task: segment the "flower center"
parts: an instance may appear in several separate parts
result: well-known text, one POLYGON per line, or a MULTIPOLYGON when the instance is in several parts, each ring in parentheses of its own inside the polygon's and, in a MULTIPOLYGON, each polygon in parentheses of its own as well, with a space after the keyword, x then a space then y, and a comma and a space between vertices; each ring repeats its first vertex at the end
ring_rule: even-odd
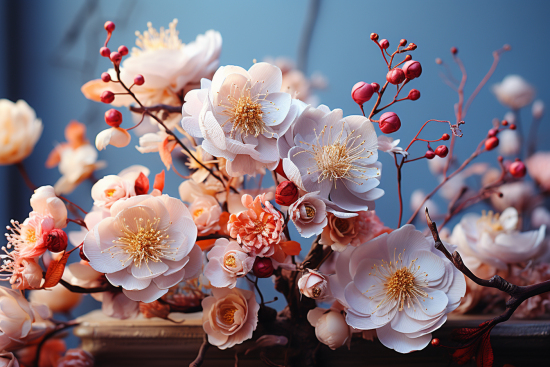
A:
POLYGON ((316 130, 314 130, 316 138, 313 144, 301 141, 299 142, 309 147, 295 154, 307 153, 313 157, 315 165, 306 169, 308 174, 318 173, 317 181, 320 183, 326 179, 333 181, 336 189, 336 180, 343 179, 362 185, 353 180, 367 178, 364 174, 367 167, 358 161, 370 157, 374 152, 368 151, 363 155, 366 149, 362 147, 366 140, 358 141, 362 135, 354 136, 356 130, 354 130, 342 140, 345 124, 344 120, 340 133, 336 137, 332 138, 332 126, 327 130, 327 124, 318 136, 316 130))
POLYGON ((204 211, 204 209, 200 208, 202 209, 198 209, 193 212, 193 216, 195 217, 199 217, 204 211))
POLYGON ((350 224, 349 220, 337 217, 334 222, 334 225, 337 230, 341 233, 346 233, 350 228, 350 224))
POLYGON ((229 255, 225 258, 224 262, 225 266, 232 268, 236 267, 236 260, 234 256, 235 255, 229 255))
POLYGON ((223 313, 222 317, 224 321, 228 324, 233 324, 234 322, 234 315, 237 310, 237 308, 235 307, 231 307, 224 310, 223 313))
POLYGON ((134 218, 135 226, 133 228, 126 224, 126 219, 122 217, 121 231, 123 235, 112 241, 114 245, 102 251, 103 252, 109 251, 112 257, 121 254, 126 254, 129 256, 124 260, 120 260, 123 266, 129 261, 133 261, 138 268, 144 263, 148 267, 149 262, 161 262, 163 257, 167 257, 171 260, 175 261, 174 255, 178 252, 178 248, 171 248, 171 244, 176 241, 170 239, 168 233, 169 225, 159 229, 160 218, 156 217, 152 219, 134 218))
MULTIPOLYGON (((218 103, 224 109, 221 114, 229 117, 227 121, 220 126, 224 127, 228 123, 232 124, 231 130, 229 136, 234 139, 238 131, 245 137, 252 135, 256 137, 267 132, 267 127, 264 121, 264 113, 268 114, 271 112, 265 112, 264 108, 260 102, 265 100, 268 94, 259 93, 254 95, 250 94, 253 88, 249 79, 246 83, 242 91, 235 83, 230 87, 230 93, 227 97, 227 103, 218 103)), ((274 105, 274 103, 269 101, 270 104, 274 105)))
POLYGON ((315 208, 314 208, 310 206, 306 206, 305 208, 306 214, 308 218, 312 218, 314 217, 316 212, 315 208))
POLYGON ((113 196, 116 191, 115 189, 107 189, 109 190, 105 190, 105 195, 110 198, 113 196))
POLYGON ((35 243, 37 240, 37 236, 35 230, 32 228, 31 228, 26 231, 26 239, 28 242, 35 243))
POLYGON ((504 231, 504 227, 502 225, 499 219, 500 217, 500 213, 494 213, 490 210, 487 212, 483 209, 481 218, 477 222, 483 229, 484 231, 493 232, 493 234, 497 234, 499 232, 504 231))
POLYGON ((165 49, 179 49, 184 46, 178 36, 179 32, 175 29, 179 20, 175 19, 169 24, 169 29, 160 28, 159 31, 152 27, 152 22, 147 23, 148 30, 142 34, 138 31, 134 32, 137 38, 136 45, 140 48, 133 48, 132 52, 132 56, 138 56, 147 51, 165 49))

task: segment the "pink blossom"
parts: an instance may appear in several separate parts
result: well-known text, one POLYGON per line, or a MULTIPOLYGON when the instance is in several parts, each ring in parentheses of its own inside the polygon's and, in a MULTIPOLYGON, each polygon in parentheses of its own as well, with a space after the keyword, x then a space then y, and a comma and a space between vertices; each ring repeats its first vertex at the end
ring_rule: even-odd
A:
POLYGON ((225 288, 212 288, 212 296, 207 297, 202 301, 203 313, 203 326, 204 330, 208 336, 208 341, 219 348, 224 349, 230 348, 252 337, 253 332, 257 327, 259 306, 256 300, 253 292, 236 288, 231 289, 225 288))
POLYGON ((322 300, 330 295, 330 291, 328 285, 327 277, 319 272, 315 270, 311 269, 307 269, 307 270, 298 281, 298 288, 302 294, 309 298, 322 300))
POLYGON ((136 195, 135 190, 135 181, 133 182, 122 178, 116 175, 108 175, 97 181, 92 187, 91 194, 95 206, 102 207, 109 209, 117 200, 129 198, 136 195))
POLYGON ((236 238, 238 243, 242 246, 245 251, 252 255, 269 257, 274 254, 275 250, 274 246, 280 242, 284 221, 282 214, 274 208, 272 204, 265 199, 265 194, 261 194, 254 199, 249 195, 243 195, 241 200, 243 205, 249 209, 230 216, 228 227, 231 237, 236 238))
POLYGON ((10 283, 13 289, 25 290, 26 289, 39 288, 41 284, 43 276, 43 271, 41 267, 32 259, 22 259, 17 267, 15 271, 10 279, 10 283))
POLYGON ((243 277, 252 269, 255 258, 248 255, 236 241, 230 241, 223 238, 216 240, 214 247, 210 251, 207 256, 209 261, 204 270, 204 274, 208 279, 212 286, 221 288, 224 287, 235 288, 238 277, 243 277))
POLYGON ((308 238, 321 233, 327 224, 327 216, 326 205, 322 198, 318 196, 318 192, 311 193, 307 193, 300 198, 289 207, 288 210, 290 218, 296 226, 302 237, 308 238))
POLYGON ((206 195, 199 195, 195 199, 189 208, 198 231, 198 235, 208 235, 220 230, 219 220, 222 213, 220 205, 214 197, 206 195))
POLYGON ((319 341, 334 350, 346 344, 349 349, 354 328, 348 325, 342 312, 334 307, 327 309, 318 307, 308 312, 307 318, 310 323, 315 329, 315 333, 319 341))
POLYGON ((62 200, 56 196, 54 188, 50 186, 43 186, 36 189, 30 200, 30 204, 34 211, 45 216, 48 215, 52 217, 55 223, 55 228, 62 228, 66 227, 67 211, 66 207, 62 200))
POLYGON ((41 256, 47 250, 45 240, 48 233, 54 229, 54 219, 49 215, 43 215, 34 211, 30 213, 28 218, 21 224, 16 221, 11 220, 12 227, 8 227, 11 233, 6 235, 8 242, 7 248, 12 249, 12 258, 17 255, 17 258, 29 258, 41 256))
POLYGON ((531 176, 544 191, 550 191, 550 152, 538 152, 527 159, 526 163, 529 175, 531 176))

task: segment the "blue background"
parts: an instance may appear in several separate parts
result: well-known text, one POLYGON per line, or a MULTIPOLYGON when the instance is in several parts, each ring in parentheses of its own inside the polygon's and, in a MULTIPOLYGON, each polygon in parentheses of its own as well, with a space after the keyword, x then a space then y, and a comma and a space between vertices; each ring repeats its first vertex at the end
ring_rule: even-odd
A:
MULTIPOLYGON (((149 20, 155 27, 166 26, 174 17, 179 19, 180 38, 185 44, 210 28, 220 31, 224 40, 220 65, 233 64, 248 68, 254 59, 262 60, 266 56, 296 58, 309 1, 135 1, 105 0, 88 2, 71 0, 45 1, 0 1, 0 72, 0 98, 24 99, 34 108, 44 125, 44 132, 33 153, 24 163, 36 185, 54 184, 59 177, 57 169, 45 169, 44 162, 55 143, 63 141, 63 128, 72 118, 84 122, 89 127, 88 138, 93 141, 96 133, 105 128, 102 116, 107 106, 86 100, 80 92, 81 84, 98 76, 111 65, 97 53, 106 36, 102 26, 106 20, 115 20, 116 30, 110 44, 111 48, 124 44, 131 48, 135 41, 134 30, 144 31, 149 20)), ((460 76, 449 52, 450 46, 456 46, 468 72, 467 96, 472 91, 492 64, 492 51, 508 43, 513 50, 503 55, 498 68, 489 82, 489 87, 509 74, 520 74, 537 89, 537 98, 550 103, 547 62, 550 57, 548 12, 550 3, 543 1, 368 1, 323 0, 313 35, 307 68, 308 73, 319 71, 328 78, 329 88, 318 93, 321 102, 332 108, 342 108, 345 115, 359 114, 360 110, 350 97, 351 87, 358 81, 385 83, 386 67, 377 47, 369 38, 371 31, 390 41, 393 50, 402 37, 419 46, 412 56, 423 64, 423 75, 408 85, 421 91, 420 100, 400 102, 390 110, 398 113, 403 124, 400 131, 392 135, 406 145, 427 119, 455 120, 453 106, 457 99, 456 93, 443 83, 438 75, 441 69, 433 60, 440 56, 454 67, 456 77, 460 76)), ((508 110, 498 103, 488 88, 484 88, 471 106, 463 130, 465 136, 457 141, 456 154, 464 160, 486 134, 494 117, 502 118, 508 110)), ((0 222, 7 223, 10 218, 23 220, 30 209, 28 202, 31 192, 25 186, 14 167, 0 168, 0 222)), ((138 143, 136 138, 126 149, 109 148, 99 154, 100 159, 108 161, 108 168, 96 173, 97 177, 115 173, 132 164, 144 164, 156 172, 162 168, 158 154, 141 154, 132 147, 138 143)), ((396 192, 396 176, 392 157, 380 152, 380 159, 384 165, 381 187, 387 192, 377 203, 376 211, 382 220, 391 227, 397 226, 398 202, 396 192)), ((410 216, 409 196, 417 187, 429 192, 437 183, 424 160, 404 167, 404 221, 410 216)), ((90 182, 85 182, 69 198, 84 208, 91 208, 90 182)), ((539 149, 548 150, 549 124, 544 119, 539 130, 539 149)), ((180 179, 171 170, 167 176, 167 193, 176 196, 180 179)), ((433 124, 424 136, 434 138, 449 130, 446 126, 433 124)), ((521 113, 525 132, 530 121, 530 107, 521 113)), ((425 145, 419 143, 412 151, 413 158, 425 153, 425 145)), ((479 159, 496 164, 496 152, 491 152, 479 159)), ((78 315, 93 306, 88 303, 75 311, 78 315)), ((374 99, 365 106, 370 111, 374 99)), ((125 112, 126 122, 131 117, 125 112)))

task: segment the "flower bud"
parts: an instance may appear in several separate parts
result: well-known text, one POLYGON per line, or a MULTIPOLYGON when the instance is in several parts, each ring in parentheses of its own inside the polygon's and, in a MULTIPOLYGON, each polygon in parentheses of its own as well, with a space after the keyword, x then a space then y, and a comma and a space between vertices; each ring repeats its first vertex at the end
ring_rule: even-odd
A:
POLYGON ((409 55, 406 55, 404 60, 407 61, 411 60, 412 58, 412 56, 408 54, 409 55))
POLYGON ((501 121, 502 126, 507 126, 508 125, 508 121, 506 120, 502 120, 502 123, 501 121))
POLYGON ((386 112, 380 117, 379 126, 381 130, 384 134, 389 134, 395 132, 399 130, 401 126, 401 122, 398 116, 398 115, 393 112, 386 112))
POLYGON ((435 60, 436 64, 441 65, 442 63, 442 62, 441 58, 436 58, 435 60))
POLYGON ((110 126, 115 127, 119 127, 122 122, 122 115, 118 110, 114 109, 109 109, 109 110, 105 112, 105 122, 110 126))
POLYGON ((417 45, 414 43, 410 43, 408 47, 406 48, 409 50, 415 50, 417 49, 417 45))
POLYGON ((431 344, 432 346, 437 347, 440 345, 440 340, 438 338, 434 338, 433 340, 432 338, 431 344))
POLYGON ((408 97, 408 99, 414 101, 418 100, 420 97, 420 93, 417 89, 413 89, 409 92, 408 97))
POLYGON ((117 64, 121 61, 122 57, 122 55, 118 52, 112 52, 109 57, 110 57, 110 59, 113 63, 117 64))
POLYGON ((541 100, 537 100, 533 103, 532 108, 532 113, 534 118, 537 119, 541 119, 544 113, 544 104, 541 100))
POLYGON ((322 299, 326 297, 329 291, 328 286, 328 282, 325 276, 318 272, 314 270, 308 269, 308 272, 303 275, 298 281, 298 287, 301 293, 305 296, 309 298, 316 299, 322 299))
POLYGON ((372 88, 373 86, 374 93, 377 93, 379 91, 380 87, 381 86, 377 83, 371 83, 372 88))
POLYGON ((139 74, 134 77, 134 84, 139 86, 143 85, 145 81, 143 76, 139 74))
POLYGON ((256 257, 255 261, 253 265, 253 272, 256 277, 261 278, 265 278, 270 277, 273 273, 274 270, 272 261, 270 258, 264 257, 256 257))
POLYGON ((382 39, 379 43, 381 48, 386 49, 390 46, 389 41, 386 39, 382 39))
POLYGON ((411 80, 419 77, 420 76, 422 72, 422 68, 420 63, 419 62, 414 60, 410 60, 405 63, 402 68, 406 78, 411 80))
POLYGON ((289 206, 298 200, 299 196, 298 188, 293 182, 289 181, 283 181, 277 186, 275 196, 275 200, 277 204, 284 206, 289 206))
POLYGON ((44 244, 45 243, 48 250, 54 253, 62 252, 67 248, 68 240, 67 234, 61 229, 56 228, 43 235, 44 244))
POLYGON ((486 140, 485 143, 485 149, 489 151, 495 148, 499 145, 499 139, 495 136, 496 137, 491 137, 486 140))
POLYGON ((350 328, 341 312, 331 310, 321 316, 316 323, 315 333, 319 341, 334 350, 344 345, 351 336, 350 328))
POLYGON ((351 95, 353 99, 357 104, 362 105, 366 102, 370 100, 374 92, 374 89, 371 84, 368 84, 362 81, 355 84, 352 89, 351 95))
POLYGON ((516 178, 521 178, 525 176, 526 174, 526 168, 525 164, 521 161, 516 161, 512 163, 511 163, 509 167, 509 171, 512 176, 516 178))
POLYGON ((448 154, 448 150, 447 146, 443 145, 441 145, 437 147, 434 152, 436 155, 442 158, 445 158, 447 155, 448 154))
POLYGON ((387 73, 386 78, 388 82, 392 84, 397 85, 401 83, 406 79, 405 74, 402 69, 398 68, 394 68, 387 73))
POLYGON ((401 39, 399 45, 402 47, 406 45, 407 44, 407 40, 405 39, 401 39))
POLYGON ((115 24, 111 21, 107 21, 104 25, 105 30, 110 33, 112 33, 115 29, 115 24))
POLYGON ((126 46, 122 45, 120 47, 119 45, 118 51, 122 56, 126 56, 129 52, 128 48, 126 46))
POLYGON ((450 139, 450 135, 446 133, 444 133, 441 138, 441 140, 442 140, 446 141, 450 139))
POLYGON ((100 50, 100 55, 104 57, 109 57, 111 53, 109 49, 110 48, 105 47, 101 47, 100 50))
POLYGON ((488 133, 489 138, 490 137, 493 137, 497 135, 498 131, 498 129, 493 129, 495 128, 491 129, 490 129, 488 133))
POLYGON ((101 78, 103 82, 107 83, 111 81, 111 77, 109 73, 105 72, 104 71, 101 75, 101 78))
POLYGON ((509 125, 510 130, 516 130, 516 126, 517 128, 516 124, 510 124, 510 127, 509 125))
POLYGON ((434 151, 430 150, 428 150, 425 154, 425 158, 430 159, 430 160, 434 158, 436 155, 434 151))
POLYGON ((451 49, 451 53, 454 55, 456 55, 458 51, 458 50, 456 47, 452 47, 451 49))
POLYGON ((371 40, 375 41, 379 39, 379 35, 375 33, 371 33, 370 38, 371 40))
POLYGON ((101 102, 108 104, 112 103, 114 101, 115 97, 114 93, 113 93, 110 91, 103 91, 100 96, 101 102))

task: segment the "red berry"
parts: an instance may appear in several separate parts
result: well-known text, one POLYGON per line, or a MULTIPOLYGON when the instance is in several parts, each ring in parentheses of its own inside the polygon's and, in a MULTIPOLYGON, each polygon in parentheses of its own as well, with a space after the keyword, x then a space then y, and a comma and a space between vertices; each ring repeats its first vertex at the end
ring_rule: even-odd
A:
POLYGON ((103 82, 107 83, 111 81, 111 77, 109 73, 105 72, 104 71, 101 75, 101 78, 103 82))
POLYGON ((253 272, 256 277, 261 278, 265 278, 270 277, 273 273, 274 269, 273 264, 271 259, 266 257, 256 257, 255 261, 253 265, 253 272))
POLYGON ((436 155, 434 151, 430 150, 428 150, 425 154, 425 158, 429 159, 433 159, 436 155))
POLYGON ((440 340, 438 338, 434 338, 433 340, 432 338, 431 344, 432 346, 437 347, 440 345, 440 340))
POLYGON ((380 89, 380 85, 377 83, 371 83, 372 88, 373 86, 374 92, 375 93, 377 93, 379 90, 380 89))
POLYGON ((514 124, 510 124, 509 128, 512 130, 515 130, 516 129, 516 125, 514 124))
POLYGON ((512 163, 511 163, 509 167, 509 171, 512 176, 517 178, 521 178, 525 176, 526 174, 526 167, 524 163, 520 161, 516 161, 512 163))
POLYGON ((100 50, 100 55, 104 57, 109 57, 111 53, 109 49, 110 48, 105 47, 101 47, 100 50))
POLYGON ((287 206, 291 205, 299 199, 299 191, 297 186, 291 181, 283 181, 277 186, 275 196, 275 201, 280 205, 287 206))
POLYGON ((121 61, 122 57, 122 55, 118 52, 112 52, 110 55, 110 59, 113 63, 117 64, 121 61))
POLYGON ((123 45, 121 45, 120 47, 119 45, 118 51, 122 56, 126 56, 129 52, 127 47, 123 45))
POLYGON ((496 137, 491 137, 486 140, 485 143, 485 149, 489 151, 495 148, 499 145, 499 139, 495 136, 496 137))
POLYGON ((458 50, 456 47, 452 47, 451 49, 451 53, 454 55, 456 55, 458 51, 458 50))
POLYGON ((109 104, 113 102, 115 98, 115 96, 112 92, 107 90, 108 91, 103 91, 100 96, 101 101, 104 103, 109 104))
POLYGON ((490 137, 493 137, 497 135, 498 131, 499 130, 492 128, 494 129, 490 129, 488 133, 489 138, 490 137))
POLYGON ((398 115, 393 112, 386 112, 380 117, 379 126, 381 130, 384 134, 389 134, 395 132, 399 130, 401 126, 401 122, 398 116, 398 115))
POLYGON ((508 121, 506 120, 504 120, 501 122, 502 126, 507 126, 508 125, 508 121))
POLYGON ((49 232, 43 235, 43 239, 46 245, 47 249, 54 253, 58 253, 63 251, 67 248, 68 240, 67 234, 61 229, 54 229, 49 232))
POLYGON ((379 39, 379 35, 375 33, 371 33, 370 38, 371 40, 375 41, 379 39))
POLYGON ((386 49, 390 46, 389 41, 386 39, 382 39, 379 43, 381 48, 386 49))
POLYGON ((394 68, 387 73, 386 78, 388 82, 392 84, 397 85, 403 82, 406 78, 405 74, 402 69, 398 68, 394 68))
POLYGON ((412 59, 412 56, 410 55, 406 55, 405 57, 405 61, 408 61, 412 59))
POLYGON ((351 93, 351 95, 353 99, 357 104, 362 105, 366 102, 370 100, 374 92, 374 89, 371 84, 368 84, 362 81, 357 83, 353 86, 351 93))
POLYGON ((420 97, 420 93, 417 89, 413 89, 409 92, 408 97, 408 99, 414 101, 418 100, 420 97))
POLYGON ((139 86, 143 85, 145 81, 143 76, 139 74, 135 76, 134 80, 134 84, 139 86))
POLYGON ((119 127, 122 122, 122 115, 118 110, 114 109, 109 109, 109 110, 105 112, 105 116, 104 117, 107 124, 113 127, 119 127))
POLYGON ((410 60, 405 63, 403 67, 403 70, 405 74, 406 78, 411 80, 420 76, 422 72, 422 68, 420 63, 419 62, 414 60, 410 60))
POLYGON ((104 25, 105 30, 110 33, 112 33, 115 29, 115 24, 111 21, 107 21, 104 25))
POLYGON ((441 140, 442 140, 446 141, 450 139, 450 135, 446 133, 445 132, 442 136, 441 140))
POLYGON ((435 152, 436 155, 442 158, 446 157, 449 151, 446 145, 441 145, 437 147, 434 152, 435 152))
POLYGON ((407 44, 407 40, 405 39, 401 39, 399 45, 403 47, 404 46, 407 44))

